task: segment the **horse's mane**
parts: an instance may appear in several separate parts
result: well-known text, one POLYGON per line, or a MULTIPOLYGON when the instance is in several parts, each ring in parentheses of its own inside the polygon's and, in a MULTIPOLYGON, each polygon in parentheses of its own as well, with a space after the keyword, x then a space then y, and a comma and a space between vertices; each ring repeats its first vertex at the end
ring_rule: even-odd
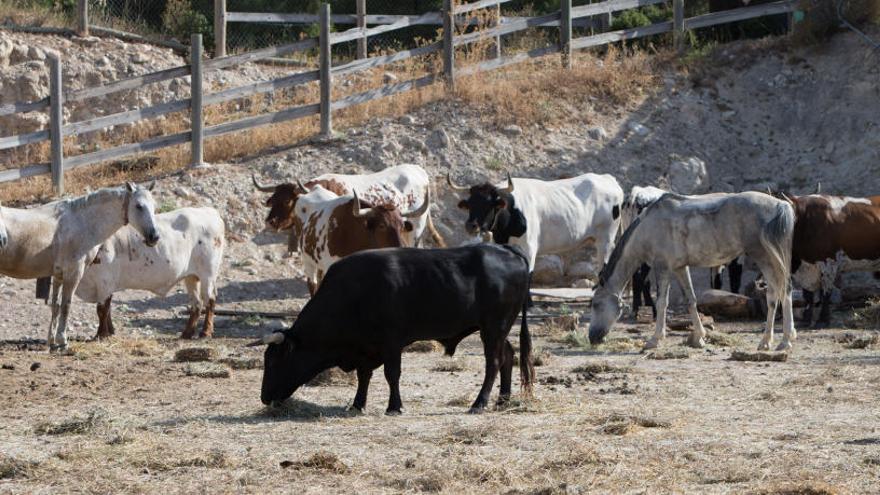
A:
POLYGON ((85 207, 89 204, 98 199, 102 199, 108 196, 124 196, 126 192, 124 188, 103 188, 91 193, 79 197, 66 200, 65 203, 70 209, 77 210, 85 207))

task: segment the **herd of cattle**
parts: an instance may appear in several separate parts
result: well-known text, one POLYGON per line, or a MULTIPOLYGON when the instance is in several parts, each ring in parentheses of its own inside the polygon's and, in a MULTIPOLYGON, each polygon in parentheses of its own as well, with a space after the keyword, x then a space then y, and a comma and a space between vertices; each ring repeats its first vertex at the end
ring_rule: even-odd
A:
MULTIPOLYGON (((569 252, 593 245, 600 271, 593 299, 588 338, 595 344, 602 341, 622 313, 622 293, 631 284, 635 311, 642 300, 655 308, 656 331, 645 347, 656 347, 665 335, 669 290, 673 277, 683 287, 694 326, 688 344, 701 347, 705 338, 689 268, 729 266, 733 291, 738 290, 742 256, 756 265, 766 283, 767 319, 760 349, 771 348, 777 306, 781 304, 783 338, 777 349, 791 349, 795 336, 792 307, 792 277, 801 285, 809 305, 804 317, 811 320, 813 293, 819 291, 822 310, 818 322, 829 322, 829 294, 841 271, 880 270, 880 197, 856 198, 815 194, 800 197, 762 192, 725 193, 685 196, 651 187, 634 187, 628 197, 613 176, 592 174, 552 181, 508 177, 504 183, 458 186, 447 176, 449 187, 466 195, 457 205, 466 212, 465 231, 494 241, 447 249, 431 218, 432 187, 428 174, 416 165, 399 165, 368 175, 325 174, 308 181, 265 186, 253 178, 255 188, 269 194, 267 228, 290 231, 289 250, 300 252, 311 296, 292 327, 266 336, 250 345, 267 345, 261 399, 268 405, 285 399, 320 372, 335 366, 358 373, 358 385, 353 407, 364 409, 371 372, 382 365, 391 390, 387 413, 400 413, 399 379, 402 348, 417 340, 438 340, 451 356, 462 338, 479 331, 486 359, 484 383, 471 410, 484 409, 499 370, 501 377, 499 402, 510 398, 514 351, 506 336, 520 315, 521 385, 529 391, 534 378, 527 316, 531 273, 538 255, 569 252), (657 280, 657 304, 651 298, 648 272, 657 280), (438 249, 417 249, 428 233, 438 249)), ((114 334, 110 305, 115 291, 140 288, 162 296, 183 280, 190 298, 190 317, 180 337, 193 338, 203 308, 206 315, 200 337, 211 337, 225 238, 224 221, 214 208, 185 208, 157 215, 151 189, 130 184, 28 209, 0 207, 0 275, 51 281, 51 319, 47 341, 50 351, 67 351, 66 324, 73 295, 98 305, 98 339, 114 334)))

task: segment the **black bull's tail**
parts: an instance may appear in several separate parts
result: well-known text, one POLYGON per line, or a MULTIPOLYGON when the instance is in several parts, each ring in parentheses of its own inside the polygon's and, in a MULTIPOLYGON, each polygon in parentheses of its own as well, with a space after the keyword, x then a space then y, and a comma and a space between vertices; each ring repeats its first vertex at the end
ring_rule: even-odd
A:
POLYGON ((535 380, 535 372, 531 353, 532 349, 532 344, 528 326, 528 317, 527 313, 529 304, 528 297, 523 303, 522 307, 520 337, 520 358, 521 386, 524 396, 531 396, 532 390, 532 386, 535 380))

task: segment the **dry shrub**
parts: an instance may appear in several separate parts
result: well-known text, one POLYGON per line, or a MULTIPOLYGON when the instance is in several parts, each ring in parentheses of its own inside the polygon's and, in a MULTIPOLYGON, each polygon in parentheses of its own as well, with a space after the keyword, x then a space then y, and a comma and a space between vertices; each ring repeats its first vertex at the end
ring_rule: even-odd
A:
POLYGON ((403 352, 408 353, 420 353, 439 352, 443 350, 443 346, 437 341, 429 340, 431 341, 419 341, 415 342, 404 348, 403 352))
POLYGON ((305 385, 308 386, 316 387, 325 386, 345 386, 352 385, 357 383, 357 377, 355 372, 346 372, 337 367, 334 367, 323 371, 316 376, 305 385))
POLYGON ((216 348, 206 347, 188 347, 186 348, 182 348, 175 352, 174 361, 181 362, 197 362, 212 361, 216 359, 218 355, 216 348))
POLYGON ((35 433, 43 435, 85 434, 106 426, 110 424, 111 420, 109 412, 103 409, 97 408, 90 411, 83 417, 75 417, 58 423, 46 422, 37 424, 34 429, 35 433))
POLYGON ((739 337, 720 331, 708 331, 705 340, 707 344, 723 347, 735 347, 743 343, 739 337))
POLYGON ((249 370, 262 368, 262 364, 259 358, 236 356, 229 356, 229 357, 221 359, 217 362, 227 365, 234 370, 249 370))
POLYGON ((786 362, 789 354, 785 352, 768 352, 764 351, 752 352, 734 350, 731 355, 730 360, 737 361, 768 362, 786 362))
MULTIPOLYGON (((838 5, 842 0, 801 0, 798 5, 798 9, 804 12, 804 17, 802 21, 795 24, 792 38, 795 43, 801 45, 818 43, 825 40, 841 29, 841 20, 838 14, 838 5)), ((870 22, 876 22, 880 16, 880 3, 876 0, 847 0, 842 2, 841 11, 843 18, 855 25, 860 25, 870 22)))
POLYGON ((783 483, 773 485, 750 492, 753 495, 838 495, 845 492, 833 486, 821 481, 803 481, 805 482, 783 483))
POLYGON ((185 367, 184 372, 187 376, 192 376, 202 378, 231 378, 231 370, 228 366, 221 364, 206 362, 197 362, 195 363, 190 363, 185 367))
POLYGON ((657 360, 684 359, 690 358, 690 353, 687 349, 682 348, 659 350, 651 352, 646 355, 646 359, 657 360))
POLYGON ((303 469, 322 471, 338 474, 346 474, 349 470, 348 466, 344 463, 333 453, 321 451, 313 454, 306 459, 298 461, 292 461, 286 460, 281 462, 280 465, 283 468, 292 468, 296 470, 305 470, 303 469))
POLYGON ((875 328, 880 327, 880 299, 876 298, 869 301, 865 307, 855 311, 852 318, 847 323, 849 326, 861 328, 875 328))
POLYGON ((0 453, 0 480, 20 478, 28 478, 32 476, 33 472, 39 465, 39 463, 32 461, 26 461, 0 453))
POLYGON ((451 373, 464 371, 466 368, 463 363, 459 360, 449 358, 451 359, 445 359, 432 368, 431 371, 438 372, 447 372, 451 373))

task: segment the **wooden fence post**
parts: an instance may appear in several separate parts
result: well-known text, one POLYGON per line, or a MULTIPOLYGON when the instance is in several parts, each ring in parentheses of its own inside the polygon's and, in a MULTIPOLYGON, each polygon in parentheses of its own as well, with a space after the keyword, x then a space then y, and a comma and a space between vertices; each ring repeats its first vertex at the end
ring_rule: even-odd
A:
POLYGON ((214 37, 215 41, 214 54, 213 53, 214 58, 226 56, 226 0, 214 0, 214 37))
POLYGON ((442 18, 443 16, 443 39, 444 61, 443 65, 446 84, 448 90, 454 90, 454 80, 455 76, 454 59, 454 11, 453 0, 444 0, 442 18))
POLYGON ((50 103, 49 122, 50 130, 51 170, 53 189, 54 194, 59 198, 64 195, 63 144, 63 136, 62 132, 63 122, 63 95, 62 68, 59 55, 50 52, 49 56, 50 66, 50 103))
POLYGON ((684 49, 685 38, 684 21, 684 0, 673 0, 673 37, 675 49, 680 52, 684 49))
POLYGON ((78 0, 77 7, 77 35, 81 37, 89 36, 88 5, 89 0, 78 0))
MULTIPOLYGON (((357 27, 363 30, 366 29, 366 0, 357 0, 357 27)), ((357 39, 357 59, 363 59, 367 58, 368 40, 366 36, 357 39)))
POLYGON ((320 65, 319 69, 320 83, 320 115, 321 129, 320 133, 322 138, 329 138, 332 134, 332 114, 331 110, 332 98, 332 81, 331 70, 332 56, 330 38, 330 26, 331 12, 329 3, 322 3, 319 17, 320 29, 320 37, 319 42, 320 46, 319 61, 320 65))
POLYGON ((190 59, 191 69, 191 144, 192 160, 191 167, 200 168, 205 166, 203 150, 204 128, 203 103, 203 47, 201 34, 191 34, 191 41, 190 59))
POLYGON ((561 0, 560 41, 560 48, 562 55, 562 63, 564 68, 571 69, 571 50, 572 28, 572 0, 561 0))
MULTIPOLYGON (((502 37, 500 34, 496 36, 494 48, 494 58, 500 58, 502 55, 502 37)), ((495 18, 492 24, 492 27, 498 27, 501 23, 501 4, 497 3, 495 6, 495 18)))

